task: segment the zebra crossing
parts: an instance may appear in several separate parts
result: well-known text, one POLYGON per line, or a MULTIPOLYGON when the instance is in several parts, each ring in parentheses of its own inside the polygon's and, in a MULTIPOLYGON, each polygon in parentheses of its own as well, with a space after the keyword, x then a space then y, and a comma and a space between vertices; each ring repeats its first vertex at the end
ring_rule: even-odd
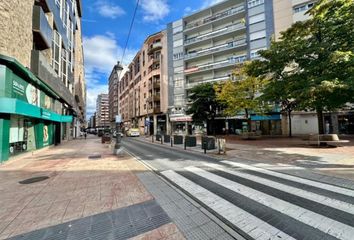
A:
POLYGON ((354 190, 314 181, 253 166, 230 161, 222 161, 217 164, 213 163, 206 163, 196 166, 189 166, 176 171, 170 170, 162 171, 161 174, 187 192, 242 233, 248 238, 260 240, 277 239, 307 239, 311 240, 322 239, 337 239, 350 240, 354 239, 354 190))

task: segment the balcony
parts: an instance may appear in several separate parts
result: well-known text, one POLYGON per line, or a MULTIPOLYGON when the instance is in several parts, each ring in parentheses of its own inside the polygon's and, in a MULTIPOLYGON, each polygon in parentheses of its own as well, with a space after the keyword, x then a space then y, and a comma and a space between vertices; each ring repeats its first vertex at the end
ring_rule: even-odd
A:
POLYGON ((240 46, 245 46, 246 44, 246 40, 247 39, 244 38, 231 42, 216 46, 215 46, 197 51, 192 53, 186 54, 184 58, 186 60, 193 59, 199 57, 200 57, 214 53, 215 53, 231 49, 233 49, 240 46))
POLYGON ((34 6, 33 11, 33 35, 36 46, 41 50, 51 48, 53 32, 52 34, 52 30, 53 31, 48 21, 44 12, 40 6, 34 6))
POLYGON ((243 5, 235 7, 234 7, 227 10, 223 12, 215 14, 211 16, 205 18, 198 21, 192 22, 186 25, 185 26, 185 31, 188 31, 199 27, 209 23, 214 22, 221 19, 243 12, 244 12, 245 9, 243 5))
POLYGON ((32 50, 31 57, 31 71, 47 85, 55 92, 68 104, 73 107, 77 105, 76 104, 74 97, 70 92, 68 88, 64 85, 60 78, 54 70, 49 63, 47 59, 41 52, 41 51, 36 50, 32 50))
POLYGON ((239 22, 239 23, 231 25, 228 26, 221 29, 220 29, 203 34, 187 39, 186 38, 184 42, 185 46, 205 40, 213 38, 219 36, 229 33, 246 28, 245 24, 241 22, 239 22))
POLYGON ((204 79, 200 81, 191 83, 187 83, 186 85, 186 89, 190 89, 199 84, 204 83, 214 82, 226 80, 230 79, 230 76, 228 75, 224 76, 223 76, 215 78, 204 79))
POLYGON ((153 88, 156 89, 160 89, 160 81, 157 81, 153 82, 153 88))
POLYGON ((161 110, 160 106, 155 107, 153 109, 153 113, 156 114, 161 113, 161 110))
POLYGON ((186 75, 191 74, 197 73, 205 71, 212 70, 225 67, 232 66, 236 64, 240 64, 244 62, 246 59, 246 55, 243 55, 239 56, 234 56, 224 60, 216 62, 212 62, 204 64, 197 66, 193 66, 185 69, 184 72, 186 75))
POLYGON ((162 47, 162 43, 160 42, 156 42, 154 43, 149 47, 148 52, 149 55, 155 52, 156 51, 161 49, 162 47))

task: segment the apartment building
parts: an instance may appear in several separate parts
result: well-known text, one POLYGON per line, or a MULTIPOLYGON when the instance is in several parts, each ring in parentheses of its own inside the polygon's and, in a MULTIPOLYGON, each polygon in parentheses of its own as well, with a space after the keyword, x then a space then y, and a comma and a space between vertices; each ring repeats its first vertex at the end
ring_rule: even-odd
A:
MULTIPOLYGON (((169 62, 168 69, 171 83, 169 86, 169 113, 172 129, 174 133, 191 133, 192 126, 191 117, 185 114, 189 103, 187 102, 190 89, 194 86, 201 83, 224 81, 231 78, 233 69, 239 64, 258 57, 258 51, 269 47, 271 38, 274 33, 273 1, 255 0, 226 0, 210 7, 199 11, 167 25, 169 62)), ((231 129, 241 129, 246 120, 241 116, 233 116, 226 120, 220 118, 217 131, 222 131, 222 128, 231 129)), ((273 128, 280 132, 280 114, 278 113, 266 120, 272 122, 273 128)), ((254 128, 258 127, 255 123, 254 128)), ((254 121, 260 121, 259 118, 254 121)))
POLYGON ((118 94, 118 85, 119 77, 120 79, 123 75, 123 67, 120 63, 119 60, 116 65, 113 68, 110 75, 108 80, 109 94, 109 114, 110 126, 112 129, 115 128, 115 116, 119 115, 118 94))
POLYGON ((107 94, 102 93, 97 96, 96 105, 96 127, 99 128, 108 128, 110 127, 109 108, 109 95, 107 94))
POLYGON ((6 160, 10 157, 22 152, 31 151, 69 139, 77 136, 81 128, 85 123, 85 102, 86 94, 84 74, 81 26, 82 9, 81 0, 30 0, 22 1, 0 1, 0 29, 1 33, 0 40, 0 74, 1 78, 0 85, 0 161, 6 160))
POLYGON ((128 71, 123 76, 118 83, 118 94, 119 114, 121 115, 125 130, 134 127, 139 128, 142 134, 155 134, 167 132, 169 131, 168 117, 166 116, 168 107, 168 83, 167 60, 167 36, 166 31, 161 31, 147 37, 142 47, 128 67, 128 71))

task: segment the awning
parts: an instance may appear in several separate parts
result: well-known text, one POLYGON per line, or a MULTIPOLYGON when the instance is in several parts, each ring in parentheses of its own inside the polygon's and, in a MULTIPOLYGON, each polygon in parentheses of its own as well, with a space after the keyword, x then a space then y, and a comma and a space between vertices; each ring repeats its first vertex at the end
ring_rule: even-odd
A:
POLYGON ((281 116, 280 114, 276 114, 274 115, 267 115, 263 116, 259 115, 251 115, 251 120, 254 121, 272 120, 281 120, 281 116))
POLYGON ((70 115, 61 115, 43 108, 33 105, 32 105, 20 100, 12 98, 0 98, 0 113, 14 114, 26 116, 36 118, 53 121, 58 122, 72 122, 73 117, 70 115))

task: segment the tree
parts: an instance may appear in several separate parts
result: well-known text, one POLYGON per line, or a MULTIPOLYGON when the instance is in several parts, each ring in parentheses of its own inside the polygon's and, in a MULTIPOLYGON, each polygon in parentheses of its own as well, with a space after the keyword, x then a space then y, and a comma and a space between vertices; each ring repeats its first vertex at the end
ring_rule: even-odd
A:
POLYGON ((319 133, 324 133, 323 118, 323 111, 331 111, 341 107, 347 103, 354 101, 354 27, 354 2, 345 0, 320 0, 309 12, 311 18, 303 22, 298 22, 281 34, 280 40, 276 42, 273 41, 269 50, 260 51, 260 55, 264 59, 255 61, 251 67, 252 71, 247 72, 252 76, 269 79, 269 83, 264 91, 264 96, 269 99, 278 100, 296 101, 297 107, 301 110, 316 110, 318 118, 319 133))
MULTIPOLYGON (((250 122, 250 111, 257 112, 263 112, 266 108, 262 101, 260 101, 258 97, 265 83, 265 80, 260 78, 254 77, 247 74, 249 70, 248 68, 252 66, 248 61, 241 66, 239 66, 234 70, 233 77, 238 80, 229 80, 214 86, 217 93, 217 100, 221 102, 226 106, 223 110, 225 116, 233 116, 241 112, 245 112, 245 118, 250 122)), ((251 126, 249 122, 248 127, 251 126)))
MULTIPOLYGON (((215 136, 215 125, 214 127, 215 118, 221 106, 220 102, 216 98, 216 94, 212 83, 204 83, 195 86, 191 90, 188 98, 191 104, 187 110, 187 114, 191 114, 192 118, 195 123, 202 123, 206 121, 206 120, 211 122, 212 130, 215 136)), ((209 125, 208 128, 209 130, 209 125)))

